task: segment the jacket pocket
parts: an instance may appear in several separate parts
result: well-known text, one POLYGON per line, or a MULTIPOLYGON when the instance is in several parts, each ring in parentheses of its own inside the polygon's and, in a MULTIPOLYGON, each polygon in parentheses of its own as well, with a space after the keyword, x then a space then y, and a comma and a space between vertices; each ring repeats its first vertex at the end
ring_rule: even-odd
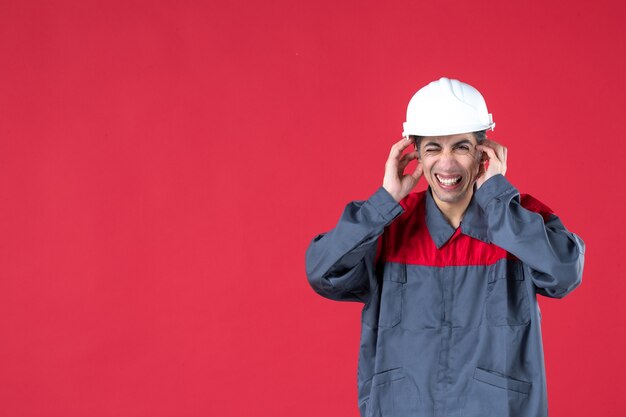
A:
POLYGON ((404 296, 406 281, 406 265, 398 263, 387 263, 384 269, 382 286, 381 291, 381 297, 379 319, 378 323, 380 327, 393 327, 399 324, 402 318, 402 305, 404 296))
POLYGON ((476 368, 473 375, 469 382, 468 390, 466 391, 462 414, 463 417, 483 417, 487 416, 502 417, 511 417, 516 415, 527 407, 528 397, 531 390, 531 383, 509 377, 503 374, 483 368, 476 368))
POLYGON ((396 368, 373 375, 371 392, 367 407, 366 417, 403 417, 416 414, 419 397, 419 393, 417 387, 411 378, 407 376, 402 368, 396 368))
POLYGON ((526 324, 530 321, 529 304, 524 280, 523 267, 519 261, 503 260, 495 264, 489 275, 487 290, 485 314, 486 321, 488 325, 499 326, 513 326, 526 324))
POLYGON ((473 376, 476 380, 501 388, 521 393, 527 395, 530 393, 531 383, 516 379, 511 378, 496 372, 480 368, 476 368, 473 376))

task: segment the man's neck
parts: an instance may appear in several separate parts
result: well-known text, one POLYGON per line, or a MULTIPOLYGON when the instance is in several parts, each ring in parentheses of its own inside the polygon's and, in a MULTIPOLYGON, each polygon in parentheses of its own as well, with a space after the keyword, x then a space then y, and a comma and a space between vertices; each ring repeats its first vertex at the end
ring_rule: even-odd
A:
POLYGON ((446 219, 455 229, 459 227, 462 220, 465 212, 472 198, 472 194, 467 193, 469 194, 463 201, 459 201, 451 203, 442 201, 437 198, 433 192, 433 198, 438 207, 446 219))

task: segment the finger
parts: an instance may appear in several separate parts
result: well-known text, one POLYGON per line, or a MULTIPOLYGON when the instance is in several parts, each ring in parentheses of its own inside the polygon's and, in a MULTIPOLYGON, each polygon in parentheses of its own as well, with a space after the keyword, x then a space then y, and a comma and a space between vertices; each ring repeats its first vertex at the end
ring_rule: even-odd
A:
POLYGON ((501 147, 502 145, 495 141, 489 139, 485 139, 479 144, 482 145, 487 145, 495 149, 501 147))
POLYGON ((412 152, 410 153, 404 154, 400 159, 398 165, 399 169, 404 169, 410 162, 418 157, 417 152, 412 152))
POLYGON ((417 159, 418 154, 417 151, 412 151, 414 152, 410 152, 403 155, 402 156, 400 159, 402 161, 406 160, 411 161, 409 160, 417 159))
POLYGON ((477 148, 487 154, 489 160, 499 160, 494 149, 488 146, 481 145, 477 145, 477 148))
POLYGON ((390 158, 395 158, 395 159, 399 158, 403 151, 410 145, 415 141, 413 139, 409 137, 405 137, 393 145, 390 152, 390 158))
POLYGON ((497 154, 499 159, 504 162, 506 158, 506 154, 507 148, 504 146, 492 140, 486 139, 482 141, 480 145, 485 145, 495 150, 497 154))
POLYGON ((423 166, 421 162, 418 162, 418 163, 414 171, 410 174, 415 180, 419 180, 423 173, 423 166))
POLYGON ((507 166, 506 162, 508 153, 508 149, 505 147, 504 146, 503 155, 503 156, 501 160, 501 172, 503 175, 505 174, 507 170, 507 166))

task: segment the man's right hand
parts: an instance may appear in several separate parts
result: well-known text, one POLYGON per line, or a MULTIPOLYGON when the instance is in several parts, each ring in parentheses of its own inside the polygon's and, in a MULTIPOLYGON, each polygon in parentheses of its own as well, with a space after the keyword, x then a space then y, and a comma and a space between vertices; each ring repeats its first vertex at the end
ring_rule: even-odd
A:
POLYGON ((410 174, 404 174, 404 170, 411 161, 418 158, 418 154, 416 151, 402 155, 403 152, 408 146, 413 145, 414 141, 412 138, 404 138, 392 146, 389 157, 385 165, 385 173, 383 182, 383 186, 388 193, 398 202, 408 195, 410 191, 414 188, 423 172, 422 164, 419 160, 415 170, 410 174))

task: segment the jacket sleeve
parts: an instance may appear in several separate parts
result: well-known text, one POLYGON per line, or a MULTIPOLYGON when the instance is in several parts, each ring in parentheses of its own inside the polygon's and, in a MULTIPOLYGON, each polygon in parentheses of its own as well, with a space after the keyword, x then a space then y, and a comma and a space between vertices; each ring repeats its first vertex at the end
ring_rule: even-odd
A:
POLYGON ((554 298, 562 298, 581 284, 584 261, 585 244, 579 237, 566 229, 557 216, 551 213, 545 213, 545 217, 522 206, 519 193, 503 175, 497 175, 485 182, 475 195, 476 200, 486 214, 488 239, 515 256, 530 268, 533 282, 537 293, 554 298))
POLYGON ((403 212, 401 205, 397 203, 382 186, 368 200, 352 202, 348 204, 335 228, 328 232, 314 237, 306 252, 306 273, 310 284, 317 293, 327 298, 340 301, 356 301, 367 302, 370 288, 375 279, 374 267, 377 249, 378 238, 382 235, 384 228, 403 212))

